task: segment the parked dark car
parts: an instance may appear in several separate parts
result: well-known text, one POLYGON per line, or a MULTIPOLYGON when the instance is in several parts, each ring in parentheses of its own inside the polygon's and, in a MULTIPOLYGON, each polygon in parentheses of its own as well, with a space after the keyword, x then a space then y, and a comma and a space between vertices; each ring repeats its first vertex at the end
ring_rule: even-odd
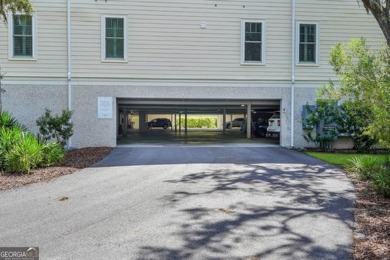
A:
POLYGON ((167 129, 168 127, 172 127, 172 124, 170 120, 166 118, 157 118, 152 120, 147 123, 149 129, 155 127, 162 127, 163 129, 167 129))
POLYGON ((258 122, 254 123, 254 135, 257 137, 263 137, 263 138, 267 136, 267 129, 268 125, 267 121, 263 120, 259 120, 258 122))
MULTIPOLYGON (((254 122, 252 122, 251 127, 252 128, 251 130, 253 134, 257 137, 266 137, 267 135, 267 129, 268 125, 267 121, 261 118, 254 122)), ((245 118, 240 129, 241 133, 246 133, 247 122, 245 118)))

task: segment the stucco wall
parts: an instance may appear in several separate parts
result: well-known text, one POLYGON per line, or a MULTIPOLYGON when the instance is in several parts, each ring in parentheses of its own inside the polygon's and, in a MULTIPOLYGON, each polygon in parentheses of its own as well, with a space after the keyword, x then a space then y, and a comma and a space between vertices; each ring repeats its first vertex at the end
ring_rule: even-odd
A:
POLYGON ((17 85, 5 85, 1 86, 7 91, 3 94, 3 110, 11 112, 13 116, 17 118, 21 123, 27 126, 30 131, 37 132, 38 128, 36 125, 36 120, 44 113, 46 108, 50 110, 54 113, 61 113, 62 109, 67 109, 67 90, 66 85, 38 85, 21 84, 17 85))
MULTIPOLYGON (((184 99, 190 97, 194 99, 220 99, 239 100, 243 99, 254 100, 263 100, 267 99, 280 100, 281 120, 281 135, 280 146, 291 147, 291 120, 290 116, 291 102, 291 88, 287 83, 284 87, 248 86, 239 85, 226 87, 209 85, 196 87, 192 86, 153 86, 119 85, 112 86, 79 84, 72 86, 72 103, 74 130, 74 135, 72 139, 72 146, 77 148, 91 146, 116 146, 117 109, 116 98, 152 98, 159 97, 159 99, 184 99), (112 107, 113 114, 111 119, 98 119, 98 97, 112 97, 113 102, 112 107)), ((60 113, 62 109, 67 108, 67 85, 30 85, 26 84, 20 85, 8 85, 3 86, 6 92, 3 96, 3 109, 11 112, 20 122, 24 124, 33 132, 37 132, 36 119, 44 113, 45 107, 56 113, 60 113)), ((296 85, 295 90, 294 147, 301 147, 312 146, 303 139, 302 118, 302 106, 307 103, 315 104, 316 90, 321 85, 296 85)), ((343 148, 350 148, 348 143, 339 144, 340 140, 337 145, 343 148)))
MULTIPOLYGON (((102 145, 113 146, 116 144, 116 114, 115 112, 112 119, 97 119, 97 98, 100 96, 112 96, 114 101, 113 106, 114 112, 116 108, 116 98, 147 98, 172 99, 182 99, 190 97, 194 99, 232 99, 230 100, 239 99, 284 99, 284 104, 288 105, 287 100, 290 96, 285 94, 288 90, 287 88, 241 87, 216 87, 170 86, 144 86, 140 87, 135 85, 127 86, 120 85, 107 87, 107 86, 73 85, 73 106, 74 112, 75 134, 73 140, 73 145, 77 147, 102 145)), ((288 112, 282 115, 282 120, 286 120, 288 112)), ((288 146, 287 140, 282 140, 282 145, 288 146)), ((283 129, 284 133, 289 128, 287 124, 283 129)))
POLYGON ((320 85, 311 87, 305 86, 301 86, 297 85, 295 88, 295 111, 294 138, 294 146, 297 147, 303 147, 312 146, 306 142, 303 137, 302 118, 302 106, 306 104, 307 103, 311 104, 315 104, 316 94, 317 87, 321 87, 319 86, 320 85))
MULTIPOLYGON (((74 135, 72 138, 72 146, 76 147, 97 146, 116 146, 116 98, 144 98, 177 99, 190 97, 194 99, 227 99, 231 100, 240 99, 261 100, 268 99, 281 100, 281 105, 286 111, 281 113, 282 125, 282 130, 281 146, 289 146, 290 142, 290 127, 289 123, 290 95, 290 90, 287 86, 283 88, 243 86, 233 87, 217 87, 171 86, 144 86, 140 87, 135 85, 124 86, 88 85, 72 85, 72 103, 74 130, 74 135), (111 119, 98 119, 97 112, 98 114, 97 101, 98 97, 113 97, 113 115, 111 119)), ((67 108, 67 88, 66 84, 62 85, 5 85, 6 92, 3 99, 4 103, 4 110, 11 111, 18 120, 28 126, 31 131, 37 132, 37 128, 35 122, 38 117, 41 116, 46 108, 50 109, 55 113, 60 113, 62 109, 67 108)))

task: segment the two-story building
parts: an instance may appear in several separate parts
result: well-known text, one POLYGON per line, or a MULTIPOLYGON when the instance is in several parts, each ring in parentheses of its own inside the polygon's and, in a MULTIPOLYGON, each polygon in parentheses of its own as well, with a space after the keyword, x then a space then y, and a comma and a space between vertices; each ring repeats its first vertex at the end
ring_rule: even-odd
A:
POLYGON ((96 146, 115 146, 119 121, 119 111, 137 110, 141 126, 146 121, 148 113, 180 114, 188 111, 214 113, 246 113, 250 119, 252 110, 271 109, 280 110, 282 124, 280 142, 282 146, 304 146, 301 117, 302 105, 315 102, 316 89, 336 77, 329 62, 329 52, 334 45, 340 42, 347 42, 352 38, 366 37, 371 45, 377 46, 383 43, 384 38, 374 18, 355 0, 278 0, 270 1, 248 0, 201 0, 195 1, 167 0, 32 0, 35 11, 31 17, 21 14, 9 15, 8 26, 0 23, 0 64, 4 79, 3 107, 31 129, 36 131, 35 121, 47 108, 57 113, 66 108, 73 110, 74 134, 72 141, 73 147, 96 146))

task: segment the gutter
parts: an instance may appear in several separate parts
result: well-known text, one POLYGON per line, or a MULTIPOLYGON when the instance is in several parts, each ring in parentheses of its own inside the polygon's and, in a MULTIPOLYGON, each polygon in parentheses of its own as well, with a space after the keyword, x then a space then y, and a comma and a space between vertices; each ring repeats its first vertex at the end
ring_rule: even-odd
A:
MULTIPOLYGON (((71 54, 72 50, 71 49, 71 0, 67 0, 67 86, 68 98, 67 96, 68 102, 67 108, 70 112, 72 109, 72 69, 71 64, 72 66, 71 54)), ((72 139, 70 138, 68 142, 68 149, 72 147, 72 139)))
POLYGON ((291 18, 292 34, 292 45, 291 76, 291 106, 290 110, 291 116, 291 121, 290 146, 294 148, 294 137, 295 131, 294 133, 295 115, 294 113, 295 109, 295 71, 296 49, 296 0, 292 0, 292 14, 291 18))

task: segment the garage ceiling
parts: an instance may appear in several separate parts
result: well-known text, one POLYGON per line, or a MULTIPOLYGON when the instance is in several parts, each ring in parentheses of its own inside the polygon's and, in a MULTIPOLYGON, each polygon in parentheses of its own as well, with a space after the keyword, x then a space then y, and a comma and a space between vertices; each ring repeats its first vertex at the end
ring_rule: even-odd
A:
POLYGON ((161 100, 153 99, 148 100, 146 99, 118 99, 117 101, 119 108, 130 111, 131 110, 141 111, 149 113, 172 113, 170 114, 187 112, 189 114, 223 114, 225 108, 227 114, 246 113, 247 109, 246 105, 251 104, 252 110, 265 112, 266 111, 273 112, 271 111, 279 110, 280 100, 206 100, 184 99, 161 100))

